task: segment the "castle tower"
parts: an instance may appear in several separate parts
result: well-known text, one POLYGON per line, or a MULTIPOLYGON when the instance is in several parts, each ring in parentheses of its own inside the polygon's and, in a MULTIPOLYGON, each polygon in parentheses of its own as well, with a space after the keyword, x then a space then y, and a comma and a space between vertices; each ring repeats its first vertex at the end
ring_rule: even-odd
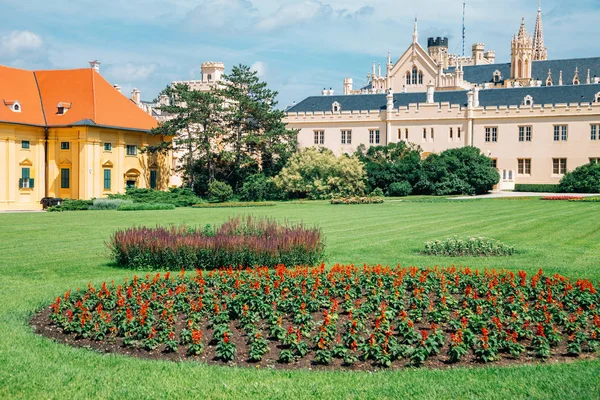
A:
POLYGON ((202 75, 202 81, 205 83, 212 83, 221 81, 221 79, 224 73, 225 68, 223 62, 206 62, 201 65, 202 75))
POLYGON ((430 57, 438 63, 441 59, 445 69, 448 67, 448 44, 449 42, 447 37, 439 37, 435 38, 431 36, 428 40, 428 47, 427 49, 430 57))
POLYGON ((532 75, 533 47, 533 40, 532 36, 527 34, 525 27, 525 21, 523 17, 519 33, 515 36, 513 36, 511 50, 511 78, 522 83, 530 82, 532 75))
POLYGON ((533 61, 547 60, 548 58, 547 50, 545 46, 542 19, 541 0, 539 0, 539 4, 537 17, 534 34, 533 51, 533 61))

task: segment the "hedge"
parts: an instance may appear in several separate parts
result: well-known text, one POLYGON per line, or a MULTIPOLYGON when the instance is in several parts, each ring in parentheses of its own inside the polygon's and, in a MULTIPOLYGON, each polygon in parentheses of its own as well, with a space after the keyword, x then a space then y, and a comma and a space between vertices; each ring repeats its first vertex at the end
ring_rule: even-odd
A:
POLYGON ((545 193, 560 193, 559 189, 559 185, 555 184, 516 184, 514 191, 517 192, 524 192, 545 193))

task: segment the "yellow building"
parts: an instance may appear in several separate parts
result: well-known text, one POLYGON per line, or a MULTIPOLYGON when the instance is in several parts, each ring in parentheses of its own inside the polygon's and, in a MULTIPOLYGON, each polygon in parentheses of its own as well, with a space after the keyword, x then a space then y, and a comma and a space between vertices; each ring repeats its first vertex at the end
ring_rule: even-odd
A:
POLYGON ((124 191, 126 187, 167 189, 171 170, 167 156, 143 154, 142 148, 160 143, 165 138, 148 135, 158 122, 118 91, 93 68, 87 69, 44 71, 29 71, 0 66, 0 168, 0 210, 35 210, 41 208, 40 200, 45 197, 80 199, 98 198, 124 191))

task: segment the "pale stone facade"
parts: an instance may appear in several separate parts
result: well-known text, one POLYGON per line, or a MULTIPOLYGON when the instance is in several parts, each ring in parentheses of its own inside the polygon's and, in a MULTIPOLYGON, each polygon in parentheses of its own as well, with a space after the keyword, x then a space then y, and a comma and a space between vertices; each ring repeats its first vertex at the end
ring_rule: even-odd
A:
POLYGON ((600 85, 596 76, 600 76, 600 58, 548 61, 543 36, 540 9, 533 37, 527 34, 524 21, 511 43, 511 64, 495 64, 495 55, 484 51, 483 45, 474 44, 472 61, 452 66, 447 55, 447 41, 442 38, 430 38, 428 52, 419 45, 416 22, 412 44, 394 65, 388 55, 387 72, 384 78, 373 69, 368 87, 355 91, 349 78, 344 81, 344 95, 310 97, 287 110, 288 128, 299 130, 298 137, 301 146, 323 146, 339 154, 354 152, 359 145, 372 146, 404 141, 420 145, 425 155, 463 146, 477 146, 495 162, 502 178, 500 189, 512 189, 515 183, 558 183, 564 172, 600 158, 600 85))

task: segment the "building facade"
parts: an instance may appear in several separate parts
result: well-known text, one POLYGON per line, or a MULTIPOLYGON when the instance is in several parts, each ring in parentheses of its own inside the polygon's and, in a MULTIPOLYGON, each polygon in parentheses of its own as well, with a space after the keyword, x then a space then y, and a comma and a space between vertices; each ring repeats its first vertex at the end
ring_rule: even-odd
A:
POLYGON ((41 210, 40 200, 45 197, 80 199, 99 198, 124 191, 126 187, 167 189, 171 167, 168 156, 143 154, 142 148, 161 142, 165 138, 149 136, 149 132, 158 123, 119 92, 99 74, 99 63, 94 62, 91 69, 44 71, 30 71, 5 67, 0 67, 0 202, 0 210, 41 210))
POLYGON ((395 64, 389 55, 385 77, 373 69, 368 85, 358 90, 353 90, 351 78, 344 79, 344 95, 336 96, 325 90, 322 96, 310 97, 288 109, 286 120, 290 129, 297 129, 300 146, 321 146, 331 149, 337 154, 352 153, 361 145, 368 147, 403 141, 419 145, 425 155, 463 146, 476 146, 492 159, 501 176, 500 189, 512 189, 516 183, 558 183, 565 172, 600 158, 600 58, 561 60, 548 60, 542 31, 542 14, 539 8, 534 35, 527 34, 524 21, 511 42, 511 63, 495 64, 495 54, 484 52, 484 45, 473 45, 473 56, 468 61, 457 59, 455 64, 447 54, 448 42, 446 38, 430 38, 428 51, 420 47, 416 22, 411 45, 395 64))

